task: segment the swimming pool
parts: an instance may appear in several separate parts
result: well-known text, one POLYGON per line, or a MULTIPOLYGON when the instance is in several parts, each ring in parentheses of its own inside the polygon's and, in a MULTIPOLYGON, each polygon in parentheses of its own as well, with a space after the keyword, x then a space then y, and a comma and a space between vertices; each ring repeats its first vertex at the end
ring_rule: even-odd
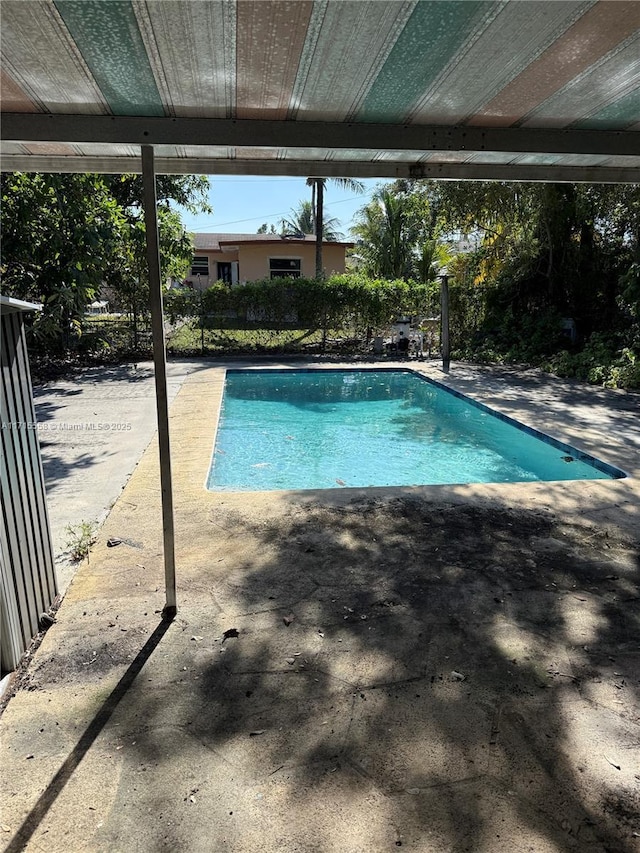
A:
POLYGON ((258 491, 387 486, 487 483, 620 478, 625 473, 498 413, 411 370, 387 369, 255 369, 227 371, 215 445, 207 483, 208 490, 258 491))

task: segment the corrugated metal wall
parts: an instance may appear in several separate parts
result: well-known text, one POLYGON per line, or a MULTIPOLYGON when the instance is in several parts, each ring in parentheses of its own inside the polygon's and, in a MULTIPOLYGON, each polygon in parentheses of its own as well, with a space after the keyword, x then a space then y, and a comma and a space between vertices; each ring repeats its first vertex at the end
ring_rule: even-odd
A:
POLYGON ((0 489, 2 508, 2 524, 0 528, 0 573, 1 661, 3 670, 13 670, 38 629, 39 615, 51 606, 58 592, 53 558, 42 468, 34 410, 29 365, 24 333, 22 313, 6 311, 3 305, 1 320, 1 385, 0 389, 1 441, 0 489))

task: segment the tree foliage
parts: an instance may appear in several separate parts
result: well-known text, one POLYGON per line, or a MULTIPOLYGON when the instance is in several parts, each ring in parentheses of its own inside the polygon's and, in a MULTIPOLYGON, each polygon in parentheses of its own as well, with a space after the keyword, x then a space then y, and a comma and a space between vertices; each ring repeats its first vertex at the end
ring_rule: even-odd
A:
POLYGON ((439 267, 446 265, 450 276, 452 343, 459 357, 517 361, 545 365, 565 375, 574 375, 610 384, 640 385, 640 186, 414 180, 394 182, 380 188, 360 212, 354 230, 361 267, 368 275, 432 280, 439 267), (475 250, 458 252, 456 244, 471 236, 475 250), (568 327, 576 330, 572 338, 567 336, 568 327))
MULTIPOLYGON (((147 271, 146 238, 146 229, 142 217, 127 217, 127 239, 123 242, 117 264, 110 268, 105 277, 105 282, 117 300, 120 308, 129 314, 131 321, 132 343, 134 349, 138 349, 140 328, 146 326, 148 321, 150 293, 147 271)), ((164 279, 181 280, 188 269, 193 255, 192 241, 190 236, 184 229, 179 215, 168 207, 159 206, 157 212, 161 268, 164 279)))
MULTIPOLYGON (((141 177, 133 175, 103 176, 84 174, 34 174, 14 173, 1 176, 3 233, 2 286, 5 294, 43 304, 43 311, 35 318, 32 332, 35 343, 50 350, 67 350, 80 340, 86 307, 107 287, 135 317, 149 308, 141 177)), ((192 255, 191 242, 171 204, 176 203, 193 210, 208 209, 205 194, 208 180, 193 176, 159 176, 157 188, 161 259, 164 276, 182 276, 192 255)))
POLYGON ((640 385, 640 313, 640 186, 569 184, 527 184, 447 182, 440 185, 439 194, 445 228, 476 232, 479 239, 478 251, 457 257, 451 267, 454 277, 452 290, 455 345, 461 355, 543 364, 561 373, 611 384, 640 385), (566 335, 567 317, 575 324, 575 340, 566 335))
POLYGON ((438 198, 432 185, 397 181, 391 185, 381 186, 374 193, 370 202, 358 213, 353 231, 357 239, 356 255, 365 273, 372 276, 389 278, 418 279, 425 282, 434 281, 438 272, 449 261, 449 253, 446 245, 443 241, 438 198))
MULTIPOLYGON (((312 202, 308 200, 301 200, 296 208, 291 210, 289 219, 283 221, 283 234, 288 235, 313 235, 315 232, 314 212, 312 202)), ((337 218, 323 219, 323 240, 333 242, 343 239, 344 235, 339 231, 340 223, 337 218)))
MULTIPOLYGON (((209 181, 207 177, 196 175, 156 175, 156 194, 158 205, 169 208, 173 205, 179 205, 192 214, 213 212, 208 200, 209 181)), ((126 174, 102 177, 118 204, 125 209, 141 209, 143 196, 143 180, 141 175, 126 174)))
POLYGON ((43 311, 36 316, 33 330, 36 340, 48 343, 60 349, 68 348, 73 336, 78 334, 84 309, 95 297, 109 269, 110 260, 120 256, 125 234, 125 220, 123 212, 101 179, 94 175, 29 175, 20 173, 2 175, 2 223, 3 241, 2 284, 4 294, 44 304, 43 311))

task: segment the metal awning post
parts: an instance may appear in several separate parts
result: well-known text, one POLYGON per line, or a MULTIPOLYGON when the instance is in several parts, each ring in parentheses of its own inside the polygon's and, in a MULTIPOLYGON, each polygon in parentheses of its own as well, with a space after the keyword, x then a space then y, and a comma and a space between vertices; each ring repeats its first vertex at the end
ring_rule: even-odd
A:
POLYGON ((449 276, 446 272, 440 274, 441 284, 441 344, 443 368, 443 372, 449 372, 450 366, 450 350, 449 327, 449 276))
POLYGON ((166 599, 163 615, 164 619, 172 619, 177 613, 175 566, 174 529, 167 386, 165 348, 157 210, 154 157, 153 145, 142 145, 143 198, 150 290, 150 303, 152 322, 153 352, 155 375, 159 449, 163 532, 166 599))

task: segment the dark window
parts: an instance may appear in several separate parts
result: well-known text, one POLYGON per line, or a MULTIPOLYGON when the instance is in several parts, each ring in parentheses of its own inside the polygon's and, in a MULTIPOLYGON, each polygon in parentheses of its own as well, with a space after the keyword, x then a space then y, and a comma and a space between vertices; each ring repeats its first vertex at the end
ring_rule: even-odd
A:
POLYGON ((200 275, 207 278, 209 274, 209 261, 208 256, 194 256, 191 268, 191 276, 195 276, 200 275))
POLYGON ((293 259, 273 258, 269 260, 270 268, 270 278, 280 278, 289 277, 296 278, 301 276, 301 259, 293 259))
POLYGON ((223 282, 231 286, 232 280, 232 269, 231 262, 217 262, 218 274, 218 280, 223 282))

